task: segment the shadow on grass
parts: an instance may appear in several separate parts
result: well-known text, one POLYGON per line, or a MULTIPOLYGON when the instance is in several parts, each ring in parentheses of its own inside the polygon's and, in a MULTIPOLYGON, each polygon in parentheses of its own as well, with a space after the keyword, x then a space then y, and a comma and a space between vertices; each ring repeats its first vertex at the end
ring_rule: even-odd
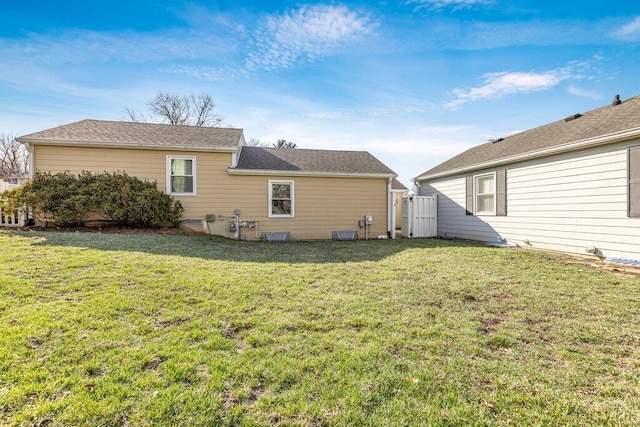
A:
POLYGON ((411 248, 428 248, 432 249, 458 247, 467 247, 476 243, 438 239, 411 239, 355 241, 296 241, 280 243, 250 242, 231 240, 215 236, 201 235, 126 234, 63 232, 22 232, 16 231, 11 233, 36 238, 34 245, 83 248, 110 251, 141 252, 151 254, 239 262, 325 263, 348 262, 377 261, 411 248))

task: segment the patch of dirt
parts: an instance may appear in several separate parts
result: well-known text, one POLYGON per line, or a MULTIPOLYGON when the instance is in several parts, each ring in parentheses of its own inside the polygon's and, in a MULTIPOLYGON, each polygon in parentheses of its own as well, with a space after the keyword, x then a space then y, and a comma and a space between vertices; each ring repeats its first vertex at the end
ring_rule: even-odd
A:
POLYGON ((500 328, 501 324, 505 322, 507 316, 501 313, 500 314, 491 316, 492 317, 486 316, 481 316, 480 321, 481 321, 481 325, 479 329, 480 332, 485 335, 492 335, 496 333, 500 328))
POLYGON ((163 356, 159 356, 150 361, 146 362, 143 366, 144 370, 145 369, 155 370, 167 360, 167 357, 163 356))
POLYGON ((45 341, 42 337, 34 336, 28 336, 30 337, 26 337, 25 342, 26 340, 25 346, 29 348, 34 349, 39 348, 45 341))
POLYGON ((161 329, 181 324, 187 321, 187 319, 179 317, 174 319, 160 320, 155 323, 154 326, 157 329, 161 329))
POLYGON ((234 395, 235 393, 231 392, 236 384, 233 382, 227 385, 227 389, 223 393, 223 400, 227 408, 230 408, 244 401, 246 407, 250 408, 253 407, 260 397, 264 394, 266 389, 262 380, 256 385, 251 387, 249 392, 243 397, 239 397, 234 395))
POLYGON ((238 353, 244 351, 246 346, 244 341, 239 335, 240 329, 249 329, 247 328, 240 328, 232 323, 227 321, 222 321, 221 326, 224 332, 225 337, 234 340, 236 343, 238 353))
POLYGON ((529 327, 533 333, 537 336, 539 340, 545 343, 551 342, 552 340, 548 335, 549 329, 550 327, 547 322, 537 319, 525 319, 525 322, 529 327))

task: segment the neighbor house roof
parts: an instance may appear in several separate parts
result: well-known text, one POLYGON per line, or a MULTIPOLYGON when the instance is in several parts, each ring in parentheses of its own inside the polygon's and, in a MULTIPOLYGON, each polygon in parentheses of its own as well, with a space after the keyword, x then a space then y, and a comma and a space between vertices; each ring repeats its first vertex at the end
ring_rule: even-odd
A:
POLYGON ((243 133, 242 129, 205 127, 146 123, 93 120, 87 119, 19 137, 18 141, 23 143, 57 145, 86 146, 116 147, 154 149, 179 149, 235 151, 243 133))
POLYGON ((347 151, 327 150, 253 147, 244 146, 241 150, 236 167, 228 169, 230 173, 243 174, 265 174, 350 176, 395 177, 395 173, 372 155, 364 151, 347 151))
POLYGON ((564 119, 542 126, 506 137, 497 139, 472 148, 423 173, 415 179, 417 181, 459 173, 553 154, 605 143, 611 143, 640 134, 640 96, 636 96, 616 105, 609 105, 580 114, 574 114, 564 119))
POLYGON ((406 191, 409 189, 394 177, 392 181, 391 189, 395 191, 406 191))

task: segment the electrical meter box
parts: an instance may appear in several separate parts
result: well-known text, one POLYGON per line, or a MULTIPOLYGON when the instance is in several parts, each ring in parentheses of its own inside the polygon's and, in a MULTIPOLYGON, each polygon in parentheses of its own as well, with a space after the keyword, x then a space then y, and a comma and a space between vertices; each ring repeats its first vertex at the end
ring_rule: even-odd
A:
POLYGON ((367 225, 371 225, 373 222, 373 217, 371 215, 367 215, 366 217, 365 215, 365 222, 367 225))

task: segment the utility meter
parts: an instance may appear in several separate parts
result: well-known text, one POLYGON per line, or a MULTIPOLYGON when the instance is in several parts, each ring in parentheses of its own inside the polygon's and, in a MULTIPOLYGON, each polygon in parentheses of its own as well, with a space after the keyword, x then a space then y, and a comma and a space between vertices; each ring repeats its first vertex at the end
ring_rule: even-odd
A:
POLYGON ((373 220, 373 217, 371 215, 367 215, 366 217, 365 215, 365 220, 366 224, 372 224, 373 220))

